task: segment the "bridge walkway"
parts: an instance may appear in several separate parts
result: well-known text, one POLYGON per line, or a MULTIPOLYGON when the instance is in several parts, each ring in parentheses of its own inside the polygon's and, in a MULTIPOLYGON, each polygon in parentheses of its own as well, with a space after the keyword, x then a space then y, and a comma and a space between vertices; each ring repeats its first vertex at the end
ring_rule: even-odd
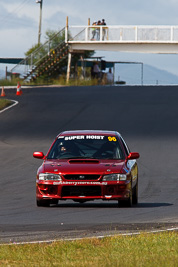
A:
POLYGON ((119 25, 117 26, 67 26, 65 33, 65 42, 69 44, 72 50, 99 50, 110 51, 131 52, 154 53, 177 54, 178 52, 178 26, 161 26, 157 25, 155 26, 151 25, 145 26, 140 25, 138 26, 133 26, 119 25))

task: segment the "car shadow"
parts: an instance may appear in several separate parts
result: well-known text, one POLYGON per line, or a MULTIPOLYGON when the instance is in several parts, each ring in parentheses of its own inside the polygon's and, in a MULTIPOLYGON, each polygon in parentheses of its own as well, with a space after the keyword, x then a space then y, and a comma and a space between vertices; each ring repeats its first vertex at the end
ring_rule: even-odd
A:
MULTIPOLYGON (((79 203, 73 202, 75 203, 63 203, 59 201, 57 205, 51 205, 51 208, 62 208, 60 207, 67 208, 119 208, 129 208, 124 206, 118 206, 118 204, 117 202, 107 203, 90 203, 92 202, 79 203)), ((171 206, 174 204, 168 203, 139 203, 136 205, 134 205, 130 208, 153 208, 164 207, 171 206)))
POLYGON ((139 203, 135 206, 133 207, 138 208, 153 208, 162 207, 171 206, 174 204, 170 203, 139 203))

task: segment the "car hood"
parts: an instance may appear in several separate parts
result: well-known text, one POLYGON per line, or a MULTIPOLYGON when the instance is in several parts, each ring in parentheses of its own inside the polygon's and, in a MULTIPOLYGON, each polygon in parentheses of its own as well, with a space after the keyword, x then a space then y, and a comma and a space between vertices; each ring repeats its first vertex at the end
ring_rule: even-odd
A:
POLYGON ((45 160, 43 164, 43 172, 55 173, 64 174, 77 174, 75 173, 82 174, 94 173, 96 174, 117 173, 122 173, 123 168, 126 168, 125 161, 126 160, 105 160, 85 159, 73 159, 71 160, 45 160))

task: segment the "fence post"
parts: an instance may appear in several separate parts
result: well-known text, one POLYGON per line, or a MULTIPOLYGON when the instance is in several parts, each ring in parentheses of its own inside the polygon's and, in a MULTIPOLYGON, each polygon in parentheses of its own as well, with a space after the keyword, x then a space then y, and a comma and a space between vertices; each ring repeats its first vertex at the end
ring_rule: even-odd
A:
POLYGON ((103 26, 101 26, 99 27, 100 33, 100 41, 102 41, 102 36, 103 30, 103 26))
POLYGON ((173 40, 173 26, 171 26, 171 43, 173 40))
POLYGON ((89 27, 88 25, 85 29, 85 41, 88 41, 89 39, 89 27))
POLYGON ((135 42, 139 41, 138 40, 138 28, 139 27, 135 26, 135 42))

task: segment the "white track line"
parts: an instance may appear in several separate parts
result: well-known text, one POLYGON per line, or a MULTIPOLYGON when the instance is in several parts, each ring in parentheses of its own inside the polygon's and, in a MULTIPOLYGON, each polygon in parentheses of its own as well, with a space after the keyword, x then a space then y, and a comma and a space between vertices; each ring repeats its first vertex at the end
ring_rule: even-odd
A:
POLYGON ((18 101, 12 100, 11 101, 15 103, 0 111, 0 113, 1 113, 13 107, 19 103, 18 101))
POLYGON ((93 238, 102 239, 107 237, 122 236, 126 236, 139 235, 143 233, 147 234, 156 233, 164 232, 169 231, 178 231, 178 227, 176 228, 170 228, 163 230, 155 230, 147 232, 143 232, 129 233, 118 234, 112 235, 108 235, 96 236, 90 237, 78 238, 58 239, 42 241, 38 241, 22 242, 18 242, 8 243, 0 244, 0 246, 5 245, 21 245, 34 244, 51 243, 63 241, 74 241, 86 239, 95 239, 93 238))

